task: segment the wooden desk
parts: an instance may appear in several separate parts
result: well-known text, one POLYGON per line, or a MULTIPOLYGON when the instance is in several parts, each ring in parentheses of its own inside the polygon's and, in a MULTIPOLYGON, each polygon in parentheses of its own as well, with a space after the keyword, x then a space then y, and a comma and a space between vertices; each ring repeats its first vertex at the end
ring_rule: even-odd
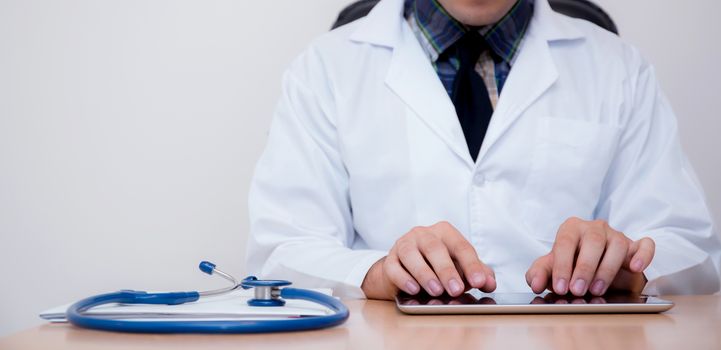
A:
POLYGON ((664 348, 688 350, 695 349, 721 349, 721 295, 710 296, 687 296, 665 297, 677 303, 674 308, 664 314, 588 315, 409 316, 399 313, 392 302, 354 300, 346 302, 351 311, 351 318, 343 325, 335 328, 316 331, 292 333, 240 335, 151 335, 114 333, 79 329, 66 324, 47 324, 0 339, 0 349, 96 349, 271 349, 439 349, 486 348, 513 349, 631 349, 664 348))

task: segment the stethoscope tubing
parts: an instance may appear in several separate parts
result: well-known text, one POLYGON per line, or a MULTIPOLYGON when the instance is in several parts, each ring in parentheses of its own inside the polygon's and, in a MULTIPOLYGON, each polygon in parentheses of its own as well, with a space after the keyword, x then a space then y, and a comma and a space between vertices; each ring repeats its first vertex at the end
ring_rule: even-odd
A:
POLYGON ((174 305, 199 300, 199 292, 149 293, 138 291, 122 291, 89 297, 75 303, 68 308, 66 315, 68 322, 74 325, 85 328, 108 331, 140 333, 203 333, 226 334, 282 332, 311 330, 336 326, 344 322, 349 316, 349 311, 345 305, 335 298, 315 291, 287 287, 280 289, 281 297, 287 299, 298 299, 314 302, 334 310, 333 314, 322 316, 312 316, 282 319, 262 320, 158 321, 110 319, 92 315, 87 313, 89 309, 101 305, 111 303, 138 304, 161 304, 174 305))

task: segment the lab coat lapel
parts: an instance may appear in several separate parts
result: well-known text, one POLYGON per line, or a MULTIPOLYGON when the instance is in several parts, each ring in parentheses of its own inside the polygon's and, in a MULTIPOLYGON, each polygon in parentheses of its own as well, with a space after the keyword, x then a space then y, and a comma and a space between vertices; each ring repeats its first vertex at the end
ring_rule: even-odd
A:
POLYGON ((555 83, 559 76, 558 71, 552 56, 550 47, 554 41, 563 40, 572 40, 582 37, 581 33, 566 23, 564 18, 553 11, 545 0, 538 0, 536 4, 535 12, 525 36, 523 44, 513 65, 509 76, 504 86, 486 134, 478 158, 480 162, 493 146, 511 127, 518 118, 555 83))
POLYGON ((520 52, 503 89, 486 134, 478 158, 482 159, 495 142, 503 135, 531 104, 539 98, 558 79, 558 73, 550 54, 548 46, 546 41, 527 37, 527 41, 520 52))
POLYGON ((409 26, 403 22, 401 38, 394 49, 385 83, 429 128, 433 130, 470 169, 474 166, 469 153, 461 127, 456 115, 455 109, 444 87, 409 26))

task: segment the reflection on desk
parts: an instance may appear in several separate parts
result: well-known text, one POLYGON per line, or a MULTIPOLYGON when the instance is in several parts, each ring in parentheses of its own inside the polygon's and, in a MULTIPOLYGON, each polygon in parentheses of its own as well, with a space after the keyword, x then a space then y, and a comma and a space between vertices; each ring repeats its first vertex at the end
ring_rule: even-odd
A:
POLYGON ((466 348, 501 349, 636 349, 657 348, 680 349, 721 349, 721 295, 708 296, 668 296, 663 298, 676 302, 676 307, 663 314, 532 315, 460 315, 414 316, 400 313, 393 302, 354 300, 345 301, 352 312, 349 321, 339 327, 317 331, 294 333, 239 335, 156 335, 111 333, 81 329, 62 324, 44 325, 0 339, 0 349, 177 349, 355 349, 462 349, 466 348))

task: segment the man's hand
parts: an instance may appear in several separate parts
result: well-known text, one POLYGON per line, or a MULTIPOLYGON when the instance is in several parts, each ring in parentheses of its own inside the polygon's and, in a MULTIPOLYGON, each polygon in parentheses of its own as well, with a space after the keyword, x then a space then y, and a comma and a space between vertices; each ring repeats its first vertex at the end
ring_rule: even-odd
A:
POLYGON ((573 295, 582 296, 589 292, 597 296, 603 295, 609 288, 634 292, 641 292, 646 282, 643 272, 650 264, 655 252, 655 242, 647 237, 634 242, 623 234, 613 229, 604 221, 586 221, 576 218, 570 218, 563 223, 557 233, 555 242, 550 253, 537 259, 526 273, 526 281, 535 293, 540 293, 546 289, 562 295, 566 294, 570 291, 573 295))
POLYGON ((452 296, 457 296, 470 288, 478 288, 489 293, 497 287, 493 271, 480 261, 474 248, 452 225, 446 222, 440 222, 431 226, 414 228, 397 240, 387 256, 375 263, 371 268, 363 281, 362 288, 367 297, 373 299, 393 299, 399 289, 413 295, 418 293, 422 287, 431 296, 439 296, 445 291, 452 296))

